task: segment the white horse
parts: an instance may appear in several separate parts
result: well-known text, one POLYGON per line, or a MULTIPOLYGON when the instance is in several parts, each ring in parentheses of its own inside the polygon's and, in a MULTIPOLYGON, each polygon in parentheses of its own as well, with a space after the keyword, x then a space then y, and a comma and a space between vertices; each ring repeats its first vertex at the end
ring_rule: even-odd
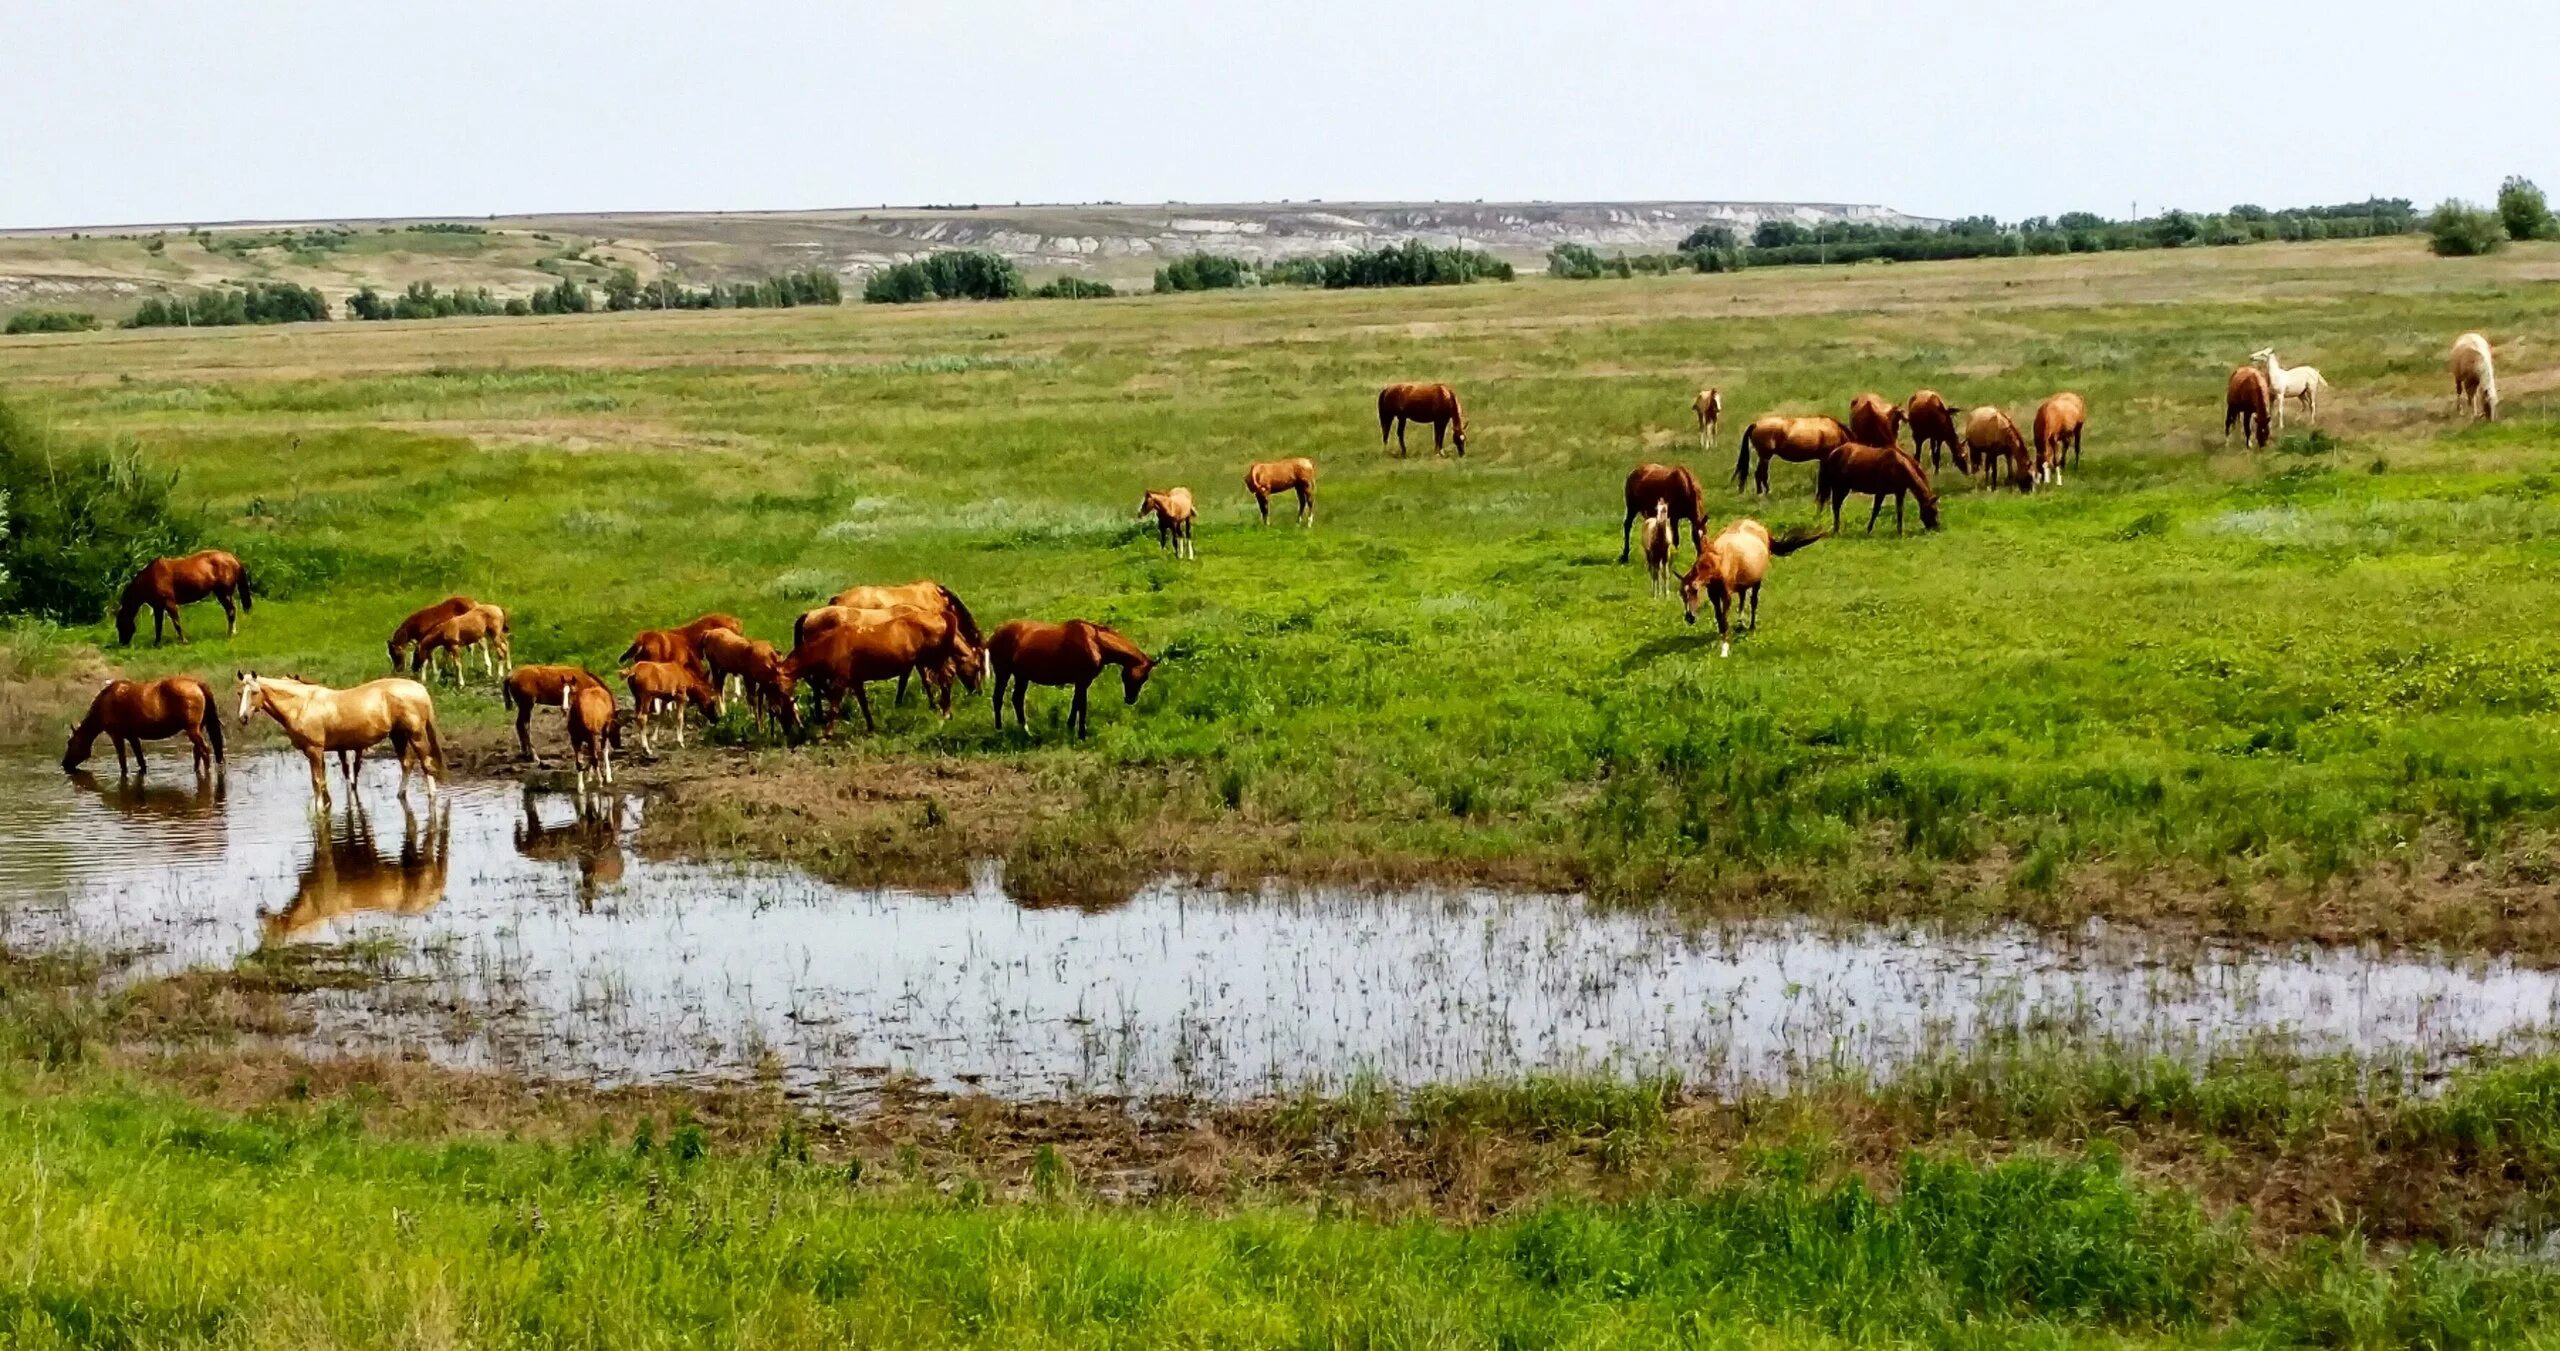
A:
POLYGON ((1703 447, 1711 452, 1722 409, 1720 388, 1711 387, 1700 390, 1693 402, 1693 410, 1697 419, 1703 447))
POLYGON ((2319 396, 2330 387, 2316 368, 2305 366, 2287 368, 2281 364, 2273 348, 2261 348, 2251 355, 2267 376, 2273 399, 2277 430, 2282 430, 2287 402, 2299 400, 2307 416, 2316 422, 2319 396))
POLYGON ((2487 338, 2476 332, 2468 332, 2458 338, 2451 348, 2451 367, 2458 406, 2466 413, 2471 413, 2476 405, 2480 419, 2494 421, 2498 400, 2492 350, 2487 338))

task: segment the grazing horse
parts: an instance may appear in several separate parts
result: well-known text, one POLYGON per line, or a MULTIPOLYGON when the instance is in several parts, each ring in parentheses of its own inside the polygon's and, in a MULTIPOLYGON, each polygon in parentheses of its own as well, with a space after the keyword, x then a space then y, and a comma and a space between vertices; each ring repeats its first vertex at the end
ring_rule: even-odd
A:
POLYGON ((2457 404, 2464 413, 2471 413, 2476 406, 2480 420, 2495 421, 2498 398, 2492 349, 2486 337, 2476 332, 2467 332, 2456 339, 2452 347, 2450 360, 2457 404))
POLYGON ((602 688, 601 680, 581 667, 564 665, 533 665, 513 668, 501 686, 502 704, 513 712, 521 756, 539 767, 542 762, 530 739, 529 724, 535 708, 562 708, 562 695, 570 689, 592 685, 602 688))
POLYGON ((1885 498, 1891 495, 1897 506, 1897 537, 1903 533, 1905 497, 1917 497, 1924 528, 1933 532, 1940 527, 1937 499, 1926 472, 1914 456, 1898 447, 1851 442, 1824 456, 1818 473, 1817 506, 1830 505, 1834 515, 1833 533, 1839 532, 1842 506, 1851 493, 1869 493, 1875 502, 1866 531, 1872 533, 1885 498))
POLYGON ((134 774, 146 773, 143 742, 184 734, 192 746, 194 766, 200 777, 221 773, 224 761, 223 733, 215 694, 205 682, 191 675, 178 675, 145 682, 119 679, 104 685, 71 733, 61 763, 65 772, 76 772, 88 759, 98 735, 109 736, 118 756, 120 777, 126 772, 127 748, 131 748, 134 774))
POLYGON ((476 607, 477 603, 471 596, 458 594, 412 613, 403 620, 388 639, 387 648, 392 669, 397 673, 407 665, 406 657, 410 649, 446 620, 467 613, 476 607))
POLYGON ((451 808, 445 804, 431 810, 423 829, 417 815, 403 803, 404 828, 398 858, 384 858, 376 841, 369 814, 351 802, 343 837, 333 828, 327 815, 314 816, 314 849, 292 900, 280 910, 259 912, 261 931, 266 942, 281 942, 301 938, 328 921, 358 912, 413 916, 431 911, 445 898, 451 837, 451 808))
POLYGON ((1852 442, 1871 445, 1894 446, 1899 444, 1899 431, 1907 419, 1905 408, 1887 403, 1882 396, 1871 392, 1862 392, 1852 399, 1848 424, 1852 442))
POLYGON ((1731 523, 1701 550, 1692 570, 1680 581, 1686 623, 1694 625, 1702 598, 1713 603, 1718 625, 1721 656, 1730 657, 1731 609, 1738 602, 1748 602, 1750 630, 1756 632, 1758 599, 1771 558, 1790 554, 1825 537, 1819 532, 1790 534, 1786 539, 1773 541, 1764 525, 1754 519, 1744 518, 1731 523))
POLYGON ((2235 424, 2241 428, 2244 445, 2263 449, 2270 441, 2270 389, 2264 372, 2253 364, 2234 367, 2226 383, 2226 411, 2223 439, 2227 443, 2235 424))
POLYGON ((1668 500, 1657 498, 1653 515, 1646 519, 1643 542, 1643 553, 1651 584, 1652 594, 1658 597, 1667 593, 1673 576, 1672 555, 1677 536, 1677 523, 1671 512, 1668 500))
POLYGON ((465 681, 465 654, 477 648, 484 662, 484 674, 496 676, 513 669, 508 618, 504 608, 484 602, 441 622, 417 642, 412 658, 412 673, 426 673, 432 680, 433 662, 438 654, 448 655, 452 663, 455 683, 458 689, 465 681))
POLYGON ((715 613, 702 616, 681 627, 640 632, 617 660, 617 665, 628 665, 637 661, 676 662, 708 674, 697 644, 701 636, 717 628, 743 633, 743 624, 733 616, 715 613))
MULTIPOLYGON (((897 587, 863 586, 848 588, 832 597, 830 605, 872 610, 888 610, 904 604, 942 612, 955 626, 966 661, 970 662, 967 678, 971 692, 975 692, 977 675, 982 666, 983 635, 969 610, 948 587, 927 578, 897 587)), ((907 677, 900 675, 896 696, 902 704, 907 685, 907 677)), ((799 633, 795 624, 794 646, 799 644, 799 633)))
POLYGON ((325 769, 325 753, 337 751, 351 790, 364 750, 388 738, 402 766, 400 792, 405 796, 412 767, 426 777, 431 795, 445 770, 431 696, 423 684, 403 678, 383 678, 344 691, 294 679, 240 671, 239 719, 245 722, 253 711, 266 711, 308 759, 317 803, 325 809, 331 800, 325 769))
MULTIPOLYGON (((855 612, 856 617, 818 627, 798 645, 784 664, 783 674, 791 683, 810 685, 814 712, 821 716, 823 732, 831 732, 849 695, 861 706, 867 731, 876 731, 876 722, 866 693, 869 682, 898 678, 919 668, 941 668, 961 660, 957 630, 940 616, 911 607, 900 607, 874 619, 875 612, 855 612)), ((944 717, 948 716, 948 686, 944 687, 944 717)))
POLYGON ((634 699, 633 712, 644 754, 655 755, 650 732, 653 720, 671 709, 675 716, 677 745, 681 748, 685 745, 685 712, 688 705, 701 713, 708 722, 718 717, 719 697, 708 679, 696 668, 683 662, 641 662, 626 668, 623 672, 634 699))
POLYGON ((1714 438, 1719 426, 1722 408, 1720 388, 1710 387, 1701 390, 1694 399, 1692 407, 1697 420, 1703 451, 1712 451, 1714 438))
POLYGON ((1930 468, 1934 471, 1944 463, 1942 456, 1953 456, 1960 471, 1969 472, 1971 467, 1955 419, 1955 411, 1935 390, 1921 389, 1913 393, 1904 405, 1905 419, 1913 435, 1914 457, 1925 450, 1930 456, 1930 468))
POLYGON ((1192 496, 1187 487, 1178 486, 1168 490, 1144 492, 1137 516, 1141 521, 1150 515, 1156 517, 1160 550, 1171 544, 1178 557, 1196 559, 1193 531, 1196 513, 1192 496))
POLYGON ((2269 347, 2253 352, 2251 359, 2259 363, 2267 377, 2274 402, 2276 429, 2283 430, 2287 402, 2292 401, 2302 403, 2306 417, 2316 423, 2319 398, 2330 386, 2316 368, 2305 366, 2287 368, 2282 365, 2273 348, 2269 347))
POLYGON ((2067 456, 2074 468, 2078 466, 2086 418, 2085 401, 2077 393, 2066 391, 2054 395, 2040 404, 2034 419, 2034 440, 2038 475, 2044 481, 2057 485, 2067 456))
POLYGON ((1637 519, 1652 515, 1658 505, 1667 505, 1672 514, 1675 544, 1679 522, 1689 522, 1693 547, 1702 541, 1706 518, 1703 506, 1703 492, 1695 476, 1686 466, 1646 463, 1629 472, 1624 489, 1625 519, 1622 523, 1622 564, 1629 560, 1631 531, 1637 519))
POLYGON ((180 642, 187 642, 180 616, 181 606, 211 597, 217 600, 226 616, 227 634, 236 636, 238 616, 251 611, 253 604, 249 571, 235 555, 216 550, 206 550, 181 558, 158 558, 146 566, 125 586, 114 615, 119 644, 129 646, 135 634, 138 613, 143 606, 150 605, 154 616, 154 646, 161 644, 164 621, 180 642))
POLYGON ((597 772, 606 786, 613 784, 612 754, 621 748, 622 718, 610 689, 597 680, 564 687, 560 702, 565 715, 573 770, 579 797, 585 797, 589 771, 597 772))
POLYGON ((1446 384, 1403 384, 1385 386, 1377 398, 1382 447, 1392 430, 1399 456, 1407 454, 1404 435, 1407 422, 1429 423, 1433 428, 1435 456, 1444 452, 1444 441, 1453 437, 1456 454, 1465 456, 1465 422, 1456 393, 1446 384))
POLYGON ((1851 439, 1847 427, 1829 416, 1792 416, 1769 413, 1749 424, 1741 438, 1734 481, 1738 490, 1750 478, 1753 455, 1758 452, 1757 491, 1765 496, 1769 491, 1769 469, 1772 458, 1798 462, 1813 462, 1851 439))
POLYGON ((1315 512, 1313 497, 1317 469, 1314 462, 1304 456, 1284 460, 1254 463, 1248 467, 1244 484, 1256 500, 1263 524, 1268 525, 1270 497, 1281 491, 1294 490, 1298 500, 1298 520, 1301 525, 1311 527, 1315 512))
POLYGON ((719 696, 723 716, 730 683, 734 680, 754 713, 778 719, 783 716, 775 705, 782 658, 771 643, 726 630, 714 630, 704 634, 699 647, 719 696))
POLYGON ((1075 691, 1067 721, 1079 738, 1090 734, 1088 691, 1091 684, 1108 665, 1122 667, 1125 702, 1134 706, 1156 663, 1127 638, 1108 627, 1073 618, 1060 625, 1018 619, 1001 626, 989 639, 995 722, 1000 729, 1007 682, 1012 682, 1017 727, 1028 731, 1024 702, 1028 685, 1069 686, 1075 691))
POLYGON ((1995 405, 1982 405, 1967 410, 1964 427, 1965 442, 1972 455, 1974 467, 1983 473, 1988 481, 1995 479, 1999 466, 2005 459, 2011 468, 2011 483, 2021 492, 2031 491, 2036 480, 2033 450, 2012 419, 1995 405))
POLYGON ((837 604, 806 612, 794 621, 795 651, 827 633, 842 628, 874 627, 898 618, 910 619, 924 626, 927 649, 933 654, 898 675, 896 698, 902 703, 910 672, 920 676, 946 720, 951 714, 951 688, 955 680, 974 695, 985 666, 984 648, 967 640, 953 616, 944 608, 900 603, 874 608, 837 604))

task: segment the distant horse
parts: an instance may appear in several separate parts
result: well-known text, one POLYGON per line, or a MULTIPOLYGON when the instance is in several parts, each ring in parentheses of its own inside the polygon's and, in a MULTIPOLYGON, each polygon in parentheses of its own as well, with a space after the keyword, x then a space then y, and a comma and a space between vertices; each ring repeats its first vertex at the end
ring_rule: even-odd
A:
POLYGON ((1657 505, 1667 505, 1672 513, 1675 544, 1679 522, 1689 522, 1693 547, 1702 541, 1706 518, 1703 506, 1703 492, 1695 476, 1686 466, 1646 463, 1629 472, 1624 489, 1625 519, 1622 523, 1622 564, 1628 561, 1633 524, 1641 517, 1652 515, 1657 505))
POLYGON ((1935 390, 1921 389, 1913 393, 1904 405, 1905 419, 1912 432, 1914 457, 1925 450, 1930 456, 1930 467, 1933 472, 1943 464, 1942 456, 1953 456, 1960 471, 1969 472, 1970 466, 1955 418, 1955 412, 1935 390))
POLYGON ((403 620, 388 639, 387 648, 392 669, 396 672, 405 668, 408 650, 446 620, 474 609, 477 603, 471 596, 458 594, 416 611, 403 620))
POLYGON ((621 748, 622 715, 609 688, 597 680, 564 687, 560 702, 566 718, 568 739, 578 796, 585 797, 589 772, 596 772, 607 787, 613 783, 613 754, 621 748))
POLYGON ((129 646, 134 637, 138 613, 143 606, 150 605, 154 616, 154 646, 162 643, 163 620, 181 643, 186 642, 179 607, 210 597, 217 600, 226 616, 227 634, 236 636, 238 615, 250 612, 253 605, 249 572, 235 555, 216 550, 206 550, 181 558, 158 558, 146 566, 125 587, 114 615, 119 644, 129 646))
POLYGON ((127 748, 131 748, 134 774, 146 772, 143 742, 184 734, 192 746, 194 767, 200 777, 220 773, 224 760, 223 732, 215 694, 204 681, 188 674, 141 682, 119 679, 104 685, 70 735, 61 764, 66 772, 75 772, 88 759, 98 735, 109 736, 118 755, 120 776, 126 772, 127 748))
POLYGON ((1866 493, 1875 499, 1867 529, 1872 534, 1886 496, 1892 496, 1897 508, 1897 537, 1903 533, 1905 497, 1916 497, 1925 530, 1936 531, 1940 526, 1937 499, 1926 472, 1915 457, 1897 446, 1882 446, 1851 442, 1824 456, 1818 473, 1817 506, 1830 505, 1834 515, 1833 533, 1839 532, 1842 506, 1851 493, 1866 493))
POLYGON ((1178 486, 1167 491, 1144 491, 1137 515, 1141 521, 1150 515, 1156 517, 1160 550, 1170 544, 1175 550, 1177 558, 1197 558, 1192 536, 1196 513, 1192 496, 1187 487, 1178 486))
POLYGON ((708 680, 693 666, 678 662, 643 662, 625 668, 623 674, 634 698, 633 713, 644 754, 656 755, 649 731, 655 718, 671 710, 675 716, 677 746, 681 749, 685 743, 685 713, 688 706, 700 712, 708 723, 718 715, 718 694, 708 680))
POLYGON ((1245 477, 1245 486, 1256 499, 1263 525, 1268 523, 1270 498, 1281 491, 1293 490, 1298 498, 1298 524, 1311 527, 1315 513, 1313 494, 1317 470, 1314 462, 1305 456, 1289 459, 1251 464, 1245 477))
POLYGON ((2451 349, 2451 367, 2457 404, 2466 415, 2477 408, 2480 420, 2495 421, 2498 398, 2492 349, 2484 335, 2469 331, 2458 338, 2451 349))
POLYGON ((2287 368, 2282 365, 2273 348, 2267 347, 2254 352, 2251 359, 2259 363, 2267 377, 2274 401, 2276 429, 2283 430, 2287 402, 2300 402, 2306 416, 2316 423, 2320 396, 2328 390, 2329 384, 2316 368, 2305 366, 2287 368))
POLYGON ((239 674, 240 697, 238 716, 244 723, 253 711, 266 711, 308 759, 317 802, 325 809, 331 800, 325 769, 325 753, 337 751, 351 790, 364 750, 388 738, 402 766, 400 791, 404 796, 413 767, 426 777, 431 795, 445 770, 431 696, 423 684, 403 678, 384 678, 343 691, 286 677, 266 676, 244 671, 239 674))
POLYGON ((2244 445, 2260 449, 2270 443, 2271 396, 2265 373, 2253 364, 2234 367, 2226 383, 2226 411, 2223 439, 2227 443, 2235 424, 2241 428, 2244 445))
POLYGON ((516 668, 509 672, 501 688, 502 704, 513 712, 521 756, 539 766, 542 762, 530 739, 529 724, 535 708, 562 708, 562 695, 570 689, 592 685, 602 689, 602 681, 582 667, 563 665, 531 665, 516 668))
POLYGON ((1754 452, 1758 453, 1757 491, 1765 496, 1769 491, 1769 469, 1772 458, 1798 462, 1813 462, 1851 439, 1846 426, 1829 416, 1791 416, 1769 413, 1751 423, 1742 434, 1734 479, 1737 490, 1750 478, 1754 452))
POLYGON ((1392 430, 1399 456, 1407 453, 1404 434, 1407 423, 1427 423, 1433 427, 1435 456, 1443 452, 1445 439, 1453 438, 1457 456, 1465 457, 1465 422, 1457 396, 1447 384, 1401 384, 1385 386, 1377 397, 1382 446, 1392 430))
POLYGON ((2035 483, 2035 463, 2033 450, 2012 419, 1996 406, 1982 405, 1967 410, 1964 427, 1965 444, 1971 452, 1974 468, 1984 474, 1986 481, 1996 481, 1999 466, 2005 460, 2010 467, 2010 482, 2021 492, 2030 491, 2035 483))
POLYGON ((1702 549, 1691 571, 1681 581, 1685 621, 1695 625, 1701 600, 1711 601, 1717 617, 1721 656, 1730 657, 1731 609, 1738 602, 1748 603, 1750 629, 1756 632, 1759 593, 1771 559, 1797 551, 1824 537, 1820 532, 1790 534, 1786 539, 1773 541, 1764 525, 1745 517, 1730 524, 1702 549))
POLYGON ((412 673, 424 673, 432 680, 434 658, 439 654, 448 655, 452 663, 455 683, 458 689, 465 681, 465 654, 477 648, 484 662, 484 673, 495 677, 513 668, 508 616, 501 606, 483 603, 441 622, 418 641, 412 656, 412 673))
POLYGON ((358 912, 415 916, 434 910, 446 894, 450 853, 451 815, 449 806, 431 810, 423 830, 416 814, 403 803, 404 829, 398 858, 384 858, 377 845, 369 814, 357 803, 350 803, 346 834, 341 838, 325 815, 314 817, 315 845, 292 900, 282 909, 258 913, 264 941, 283 942, 302 937, 328 921, 358 912))
POLYGON ((2076 393, 2065 391, 2054 395, 2040 404, 2034 419, 2034 438, 2038 475, 2046 482, 2057 484, 2067 456, 2074 468, 2078 466, 2087 413, 2084 399, 2076 393))
POLYGON ((1656 498, 1653 514, 1646 519, 1643 542, 1643 552, 1653 595, 1660 596, 1667 593, 1673 576, 1672 555, 1677 536, 1677 524, 1667 499, 1656 498))
POLYGON ((1863 391, 1852 399, 1848 424, 1852 442, 1871 445, 1892 446, 1898 445, 1899 430, 1906 420, 1906 411, 1901 407, 1887 403, 1879 394, 1863 391))
POLYGON ((1075 618, 1059 625, 1019 619, 1001 626, 989 639, 995 722, 1000 730, 1007 683, 1011 681, 1017 726, 1028 731, 1024 703, 1028 684, 1072 687, 1074 692, 1068 722, 1079 738, 1090 734, 1088 691, 1091 684, 1107 666, 1121 666, 1125 702, 1134 706, 1156 662, 1128 639, 1110 628, 1075 618))
MULTIPOLYGON (((868 683, 899 678, 921 667, 938 668, 959 662, 957 630, 940 616, 911 607, 899 607, 874 621, 867 617, 875 612, 855 612, 862 617, 811 631, 784 662, 783 674, 793 684, 810 686, 813 711, 821 717, 823 731, 831 732, 849 695, 861 707, 867 731, 876 731, 876 722, 867 695, 868 683)), ((948 717, 948 697, 945 685, 944 716, 948 717)))
POLYGON ((1696 396, 1692 406, 1698 425, 1703 450, 1711 452, 1720 421, 1722 406, 1720 388, 1710 387, 1701 390, 1696 396))

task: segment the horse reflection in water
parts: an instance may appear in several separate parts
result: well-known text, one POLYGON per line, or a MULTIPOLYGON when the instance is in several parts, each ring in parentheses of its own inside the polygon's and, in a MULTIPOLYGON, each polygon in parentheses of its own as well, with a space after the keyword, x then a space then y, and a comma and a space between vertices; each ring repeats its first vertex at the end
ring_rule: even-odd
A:
POLYGON ((371 814, 351 796, 344 818, 333 823, 326 815, 314 817, 314 849, 292 901, 279 911, 261 911, 261 923, 267 942, 303 939, 331 920, 360 911, 417 917, 431 911, 445 896, 451 839, 451 803, 439 800, 424 817, 404 799, 399 805, 404 826, 397 855, 385 856, 377 841, 371 814))
POLYGON ((523 793, 523 815, 513 831, 516 850, 525 858, 549 861, 574 860, 579 870, 578 896, 581 912, 592 911, 596 895, 623 882, 626 858, 621 845, 625 822, 625 799, 618 794, 587 799, 568 823, 547 826, 540 817, 538 795, 528 786, 523 793))
POLYGON ((219 776, 198 776, 187 786, 135 777, 121 778, 110 785, 84 769, 69 772, 70 783, 126 816, 174 821, 199 820, 215 816, 226 795, 227 781, 219 776))

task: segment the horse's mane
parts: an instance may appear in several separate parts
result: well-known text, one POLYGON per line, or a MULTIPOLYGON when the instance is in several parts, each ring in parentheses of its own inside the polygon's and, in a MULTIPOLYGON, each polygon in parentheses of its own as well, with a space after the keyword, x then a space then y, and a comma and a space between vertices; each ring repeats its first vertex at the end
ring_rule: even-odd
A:
POLYGON ((971 646, 977 647, 984 645, 977 623, 968 609, 956 594, 946 585, 936 582, 936 586, 952 613, 959 633, 971 646))

